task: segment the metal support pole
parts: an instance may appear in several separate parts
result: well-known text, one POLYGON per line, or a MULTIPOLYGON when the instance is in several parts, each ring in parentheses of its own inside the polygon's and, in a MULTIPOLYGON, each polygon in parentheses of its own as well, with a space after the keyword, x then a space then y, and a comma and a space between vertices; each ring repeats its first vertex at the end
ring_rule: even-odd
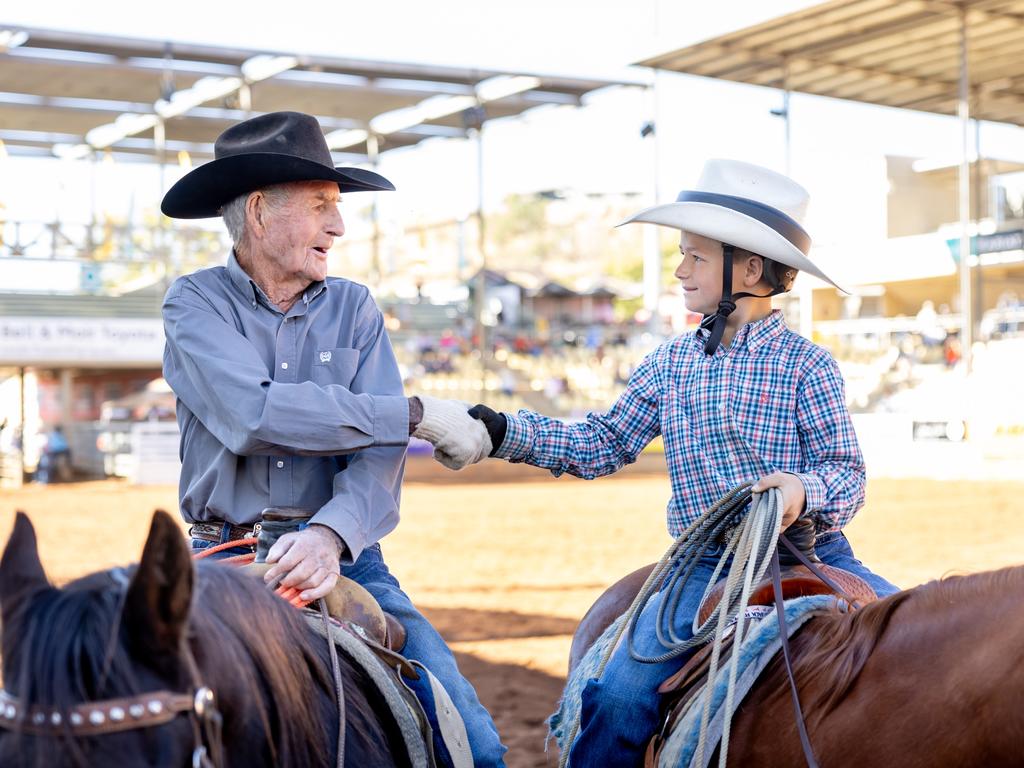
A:
MULTIPOLYGON (((975 160, 973 178, 972 202, 973 206, 973 221, 978 222, 983 218, 981 186, 982 182, 982 162, 980 128, 980 120, 974 119, 975 160)), ((983 298, 983 281, 984 277, 980 253, 974 270, 973 291, 973 319, 976 325, 984 313, 983 298)), ((977 90, 974 97, 975 110, 979 109, 977 90)))
MULTIPOLYGON (((645 310, 650 313, 648 328, 655 336, 662 330, 658 311, 661 288, 662 255, 660 245, 660 227, 648 226, 643 228, 643 305, 645 310)), ((655 70, 652 82, 648 89, 651 116, 649 122, 641 129, 641 134, 649 144, 649 159, 651 170, 651 206, 660 203, 660 177, 659 168, 660 158, 658 114, 659 110, 659 70, 655 70)))
POLYGON ((22 479, 27 475, 26 450, 28 438, 26 426, 27 407, 26 404, 26 368, 23 366, 18 368, 19 384, 19 405, 20 453, 21 471, 22 479))
MULTIPOLYGON (((791 91, 789 87, 789 59, 784 59, 782 69, 782 77, 783 103, 781 114, 784 121, 784 168, 786 176, 791 176, 792 172, 791 110, 791 91)), ((797 293, 799 312, 799 333, 807 339, 813 339, 813 285, 805 278, 798 280, 797 293)))
POLYGON ((478 243, 480 258, 480 265, 475 284, 475 321, 481 362, 486 366, 486 361, 489 357, 489 352, 487 340, 487 329, 484 323, 484 313, 486 305, 486 281, 487 259, 486 236, 484 208, 484 167, 483 144, 483 124, 482 119, 475 131, 475 136, 477 148, 477 170, 478 204, 477 214, 478 234, 478 243))
MULTIPOLYGON (((380 243, 380 232, 378 198, 378 193, 373 191, 371 199, 372 248, 371 268, 374 272, 373 281, 379 285, 384 272, 381 262, 380 243)), ((372 169, 377 172, 379 163, 379 138, 375 133, 369 132, 366 139, 367 155, 372 169)))
POLYGON ((969 148, 970 142, 969 68, 968 59, 967 18, 966 5, 960 7, 960 73, 958 115, 961 124, 962 146, 962 155, 959 173, 959 204, 960 226, 959 268, 960 305, 962 322, 961 338, 962 358, 965 373, 969 374, 972 368, 973 318, 971 293, 970 180, 969 148))
POLYGON ((67 434, 73 419, 73 389, 74 373, 71 369, 63 368, 60 371, 60 397, 61 423, 67 434))
POLYGON ((156 153, 156 160, 158 165, 160 198, 162 198, 166 190, 166 134, 164 122, 162 120, 154 126, 154 145, 156 153))
POLYGON ((248 114, 252 112, 251 99, 251 87, 249 83, 244 83, 239 87, 238 94, 238 98, 239 108, 248 114))

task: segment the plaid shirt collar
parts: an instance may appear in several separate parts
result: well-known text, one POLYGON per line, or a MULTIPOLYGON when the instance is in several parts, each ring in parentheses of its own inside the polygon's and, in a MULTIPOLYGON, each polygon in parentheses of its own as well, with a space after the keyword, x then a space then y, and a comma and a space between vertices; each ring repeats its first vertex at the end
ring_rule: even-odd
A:
MULTIPOLYGON (((745 324, 738 330, 729 347, 720 346, 715 352, 715 356, 728 354, 729 350, 741 349, 745 345, 750 352, 754 352, 781 334, 786 328, 781 310, 775 309, 762 319, 745 324)), ((709 315, 704 317, 694 335, 695 341, 702 354, 705 341, 710 332, 710 327, 714 320, 715 315, 709 315)))

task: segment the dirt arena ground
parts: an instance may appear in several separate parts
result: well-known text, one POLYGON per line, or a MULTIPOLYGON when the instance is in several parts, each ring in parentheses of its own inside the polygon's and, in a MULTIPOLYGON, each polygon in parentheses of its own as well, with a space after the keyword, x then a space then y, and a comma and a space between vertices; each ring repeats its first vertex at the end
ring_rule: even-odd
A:
MULTIPOLYGON (((544 753, 545 720, 561 691, 571 635, 578 619, 607 584, 636 567, 659 558, 668 544, 663 511, 668 495, 667 479, 653 465, 630 468, 616 477, 592 482, 552 478, 536 470, 491 462, 454 475, 421 458, 411 462, 403 500, 403 523, 384 543, 386 559, 406 589, 456 650, 463 671, 475 685, 509 746, 508 765, 518 768, 555 765, 555 755, 544 753)), ((1024 562, 1024 525, 1019 514, 1024 482, 940 482, 929 480, 877 480, 869 484, 868 504, 847 531, 860 558, 904 588, 947 574, 990 569, 1024 562)), ((39 532, 41 553, 52 580, 62 582, 86 572, 138 559, 153 508, 175 509, 176 491, 171 487, 138 488, 112 481, 0 491, 0 540, 6 540, 16 508, 29 512, 39 532)))

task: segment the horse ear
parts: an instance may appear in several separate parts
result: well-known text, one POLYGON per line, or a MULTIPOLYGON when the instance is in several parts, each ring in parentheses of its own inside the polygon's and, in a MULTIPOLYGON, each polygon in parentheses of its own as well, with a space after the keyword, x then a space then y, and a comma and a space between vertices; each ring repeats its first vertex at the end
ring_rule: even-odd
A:
POLYGON ((131 642, 136 645, 155 662, 162 656, 178 654, 188 618, 192 594, 193 569, 189 550, 178 526, 167 512, 158 509, 154 515, 141 560, 129 586, 125 601, 124 620, 131 642))
POLYGON ((0 605, 3 623, 7 624, 21 600, 25 596, 50 586, 39 557, 36 535, 30 520, 23 512, 19 511, 16 516, 15 526, 7 543, 0 564, 0 605))

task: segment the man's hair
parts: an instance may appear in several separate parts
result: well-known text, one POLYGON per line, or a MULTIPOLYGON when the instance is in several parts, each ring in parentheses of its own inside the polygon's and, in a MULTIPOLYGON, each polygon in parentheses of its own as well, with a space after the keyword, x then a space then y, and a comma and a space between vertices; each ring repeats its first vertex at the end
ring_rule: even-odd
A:
POLYGON ((246 203, 250 195, 257 191, 262 193, 271 205, 279 203, 288 193, 289 184, 285 183, 270 186, 257 190, 247 192, 234 198, 221 207, 221 216, 234 244, 238 245, 244 237, 246 230, 246 203))

